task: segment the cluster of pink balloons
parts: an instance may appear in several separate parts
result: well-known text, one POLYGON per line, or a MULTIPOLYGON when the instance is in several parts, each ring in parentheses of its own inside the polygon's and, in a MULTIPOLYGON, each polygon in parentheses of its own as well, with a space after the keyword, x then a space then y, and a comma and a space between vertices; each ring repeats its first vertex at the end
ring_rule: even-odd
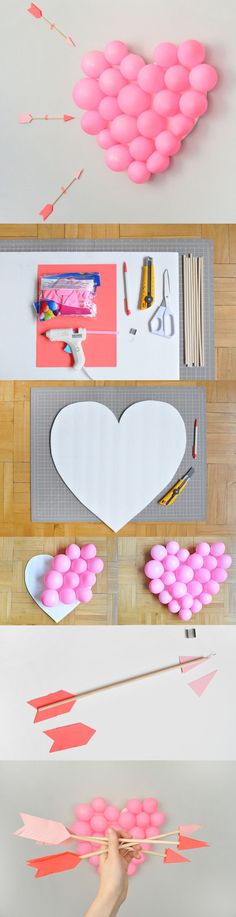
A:
MULTIPOLYGON (((86 803, 78 805, 75 811, 76 820, 71 829, 72 833, 89 838, 93 836, 105 836, 109 827, 113 827, 118 832, 127 833, 133 838, 140 840, 140 846, 144 838, 150 838, 160 834, 160 829, 164 823, 166 818, 163 812, 158 810, 158 801, 154 798, 147 798, 143 800, 135 798, 128 801, 126 807, 122 810, 115 806, 110 804, 102 797, 96 797, 90 804, 86 803)), ((88 840, 78 842, 77 851, 79 855, 90 853, 89 861, 99 872, 99 858, 96 854, 96 849, 102 848, 100 843, 93 844, 88 840)), ((128 869, 128 876, 134 876, 138 868, 146 859, 143 852, 140 858, 131 860, 128 869)), ((150 849, 150 844, 144 844, 143 849, 150 849)))
POLYGON ((73 604, 77 600, 81 603, 89 603, 93 597, 92 588, 96 582, 96 575, 102 572, 104 565, 103 560, 97 556, 96 546, 93 544, 86 544, 81 548, 76 544, 71 544, 66 548, 65 553, 57 554, 53 559, 50 571, 44 577, 44 582, 45 588, 40 597, 41 602, 47 607, 54 607, 60 602, 67 605, 73 604))
POLYGON ((192 616, 200 612, 203 606, 210 605, 214 595, 218 594, 221 585, 228 577, 227 571, 232 562, 231 556, 225 553, 225 545, 222 541, 211 544, 204 542, 197 544, 195 552, 190 553, 189 549, 183 548, 175 541, 169 541, 166 546, 158 544, 151 548, 151 558, 144 567, 144 572, 150 581, 148 587, 151 593, 158 596, 160 603, 167 606, 171 614, 178 614, 182 621, 188 622, 192 616))
POLYGON ((138 184, 148 181, 153 174, 168 170, 171 160, 181 149, 181 142, 192 130, 197 120, 206 112, 208 105, 207 93, 216 87, 218 77, 216 69, 205 61, 205 47, 197 40, 188 40, 178 45, 167 42, 158 45, 154 52, 154 63, 147 64, 142 56, 129 51, 128 46, 120 41, 111 41, 103 51, 92 51, 85 54, 81 64, 85 77, 77 82, 73 90, 73 99, 77 106, 85 110, 81 120, 81 127, 86 133, 97 136, 99 146, 105 150, 105 160, 108 167, 114 171, 127 171, 130 180, 138 184))

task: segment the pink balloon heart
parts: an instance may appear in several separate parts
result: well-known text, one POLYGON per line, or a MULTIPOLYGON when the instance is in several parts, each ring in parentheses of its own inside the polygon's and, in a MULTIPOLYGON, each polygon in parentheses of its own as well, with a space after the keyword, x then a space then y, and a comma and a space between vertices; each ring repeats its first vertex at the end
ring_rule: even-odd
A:
POLYGON ((144 571, 146 576, 149 580, 148 588, 153 595, 157 595, 161 604, 166 606, 172 614, 178 614, 182 621, 187 622, 205 606, 210 605, 214 596, 218 594, 221 584, 227 580, 228 572, 232 562, 231 556, 225 553, 225 546, 223 542, 216 542, 212 544, 205 542, 200 542, 192 552, 180 547, 178 542, 170 541, 165 546, 157 544, 152 547, 150 560, 145 564, 144 571))
POLYGON ((85 77, 77 82, 73 90, 73 98, 76 105, 84 110, 80 125, 87 134, 96 135, 99 147, 104 149, 105 162, 110 169, 117 172, 127 171, 129 179, 136 184, 141 184, 149 180, 152 175, 166 171, 169 167, 173 158, 181 149, 184 138, 192 131, 200 117, 208 110, 208 93, 215 88, 218 80, 217 70, 205 62, 205 48, 199 41, 192 40, 182 42, 179 46, 166 42, 156 46, 154 53, 154 62, 146 63, 143 57, 130 51, 122 41, 112 41, 101 51, 87 52, 82 60, 82 67, 85 77))
MULTIPOLYGON (((97 797, 90 803, 80 803, 75 810, 76 820, 71 829, 71 833, 83 836, 88 840, 79 841, 76 851, 79 855, 90 853, 89 862, 99 871, 99 858, 95 853, 101 847, 101 843, 94 844, 89 839, 95 836, 102 837, 106 835, 108 829, 112 827, 117 831, 139 840, 141 848, 143 843, 143 848, 140 859, 133 858, 128 868, 128 876, 133 876, 145 861, 145 848, 150 850, 150 845, 143 842, 148 838, 157 836, 166 819, 165 814, 159 810, 157 800, 153 798, 140 799, 130 799, 122 810, 110 803, 101 797, 97 797)), ((164 853, 164 847, 159 850, 164 853)))

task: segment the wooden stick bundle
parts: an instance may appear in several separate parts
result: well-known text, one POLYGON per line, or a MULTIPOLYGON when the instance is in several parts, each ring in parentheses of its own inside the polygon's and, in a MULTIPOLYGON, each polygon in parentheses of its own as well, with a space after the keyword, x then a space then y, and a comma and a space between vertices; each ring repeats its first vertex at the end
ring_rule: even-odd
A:
POLYGON ((203 257, 196 257, 191 254, 183 257, 183 289, 184 311, 184 361, 186 366, 191 367, 200 367, 204 366, 204 296, 203 273, 203 257))

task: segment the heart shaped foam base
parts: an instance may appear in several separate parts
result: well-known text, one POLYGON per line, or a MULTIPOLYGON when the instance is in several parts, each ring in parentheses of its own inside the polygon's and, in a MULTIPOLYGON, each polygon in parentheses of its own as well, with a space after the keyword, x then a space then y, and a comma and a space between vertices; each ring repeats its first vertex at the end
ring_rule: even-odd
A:
POLYGON ((148 588, 153 595, 157 595, 161 604, 167 606, 171 614, 178 614, 182 621, 187 622, 205 606, 210 605, 214 595, 219 594, 220 584, 226 581, 228 576, 227 570, 231 566, 232 560, 231 556, 225 553, 225 544, 221 542, 211 544, 204 542, 197 544, 196 549, 190 553, 188 549, 180 547, 179 542, 171 541, 165 546, 157 544, 151 550, 151 558, 144 567, 145 574, 150 580, 148 588))
POLYGON ((154 62, 146 64, 144 58, 137 54, 130 53, 127 45, 120 41, 109 42, 104 51, 94 51, 86 53, 82 60, 82 68, 87 78, 77 81, 73 91, 73 98, 76 105, 85 110, 81 120, 81 127, 86 133, 97 136, 99 146, 105 150, 105 163, 113 171, 127 171, 131 181, 138 184, 148 181, 152 174, 164 172, 168 169, 172 159, 181 149, 181 142, 194 128, 198 120, 208 109, 207 93, 215 87, 218 78, 215 68, 205 62, 205 48, 199 41, 191 40, 177 45, 168 42, 156 46, 154 54, 154 62))
POLYGON ((32 557, 27 564, 25 570, 25 582, 27 590, 37 605, 57 624, 78 607, 79 603, 78 599, 74 604, 66 605, 60 602, 54 607, 50 608, 45 606, 40 600, 40 595, 42 592, 43 577, 50 571, 53 559, 54 558, 50 555, 43 554, 32 557))
MULTIPOLYGON (((119 832, 128 833, 134 838, 140 839, 141 845, 142 839, 158 835, 167 817, 159 810, 157 801, 153 798, 148 798, 143 800, 133 799, 128 801, 126 807, 121 810, 101 797, 97 797, 89 804, 81 804, 75 809, 76 820, 71 829, 72 833, 88 836, 104 836, 108 828, 112 827, 119 832)), ((96 856, 96 849, 100 849, 98 843, 96 847, 88 841, 80 841, 76 849, 77 853, 81 855, 91 852, 90 863, 99 871, 100 858, 96 856)), ((128 875, 133 876, 145 861, 145 856, 143 852, 139 860, 133 859, 128 868, 128 875)))
POLYGON ((113 412, 104 405, 90 401, 71 404, 60 410, 55 419, 51 431, 51 452, 54 463, 59 475, 78 500, 116 533, 147 506, 169 483, 176 473, 186 449, 186 433, 184 421, 177 409, 167 402, 146 400, 135 403, 125 410, 118 421, 113 412))

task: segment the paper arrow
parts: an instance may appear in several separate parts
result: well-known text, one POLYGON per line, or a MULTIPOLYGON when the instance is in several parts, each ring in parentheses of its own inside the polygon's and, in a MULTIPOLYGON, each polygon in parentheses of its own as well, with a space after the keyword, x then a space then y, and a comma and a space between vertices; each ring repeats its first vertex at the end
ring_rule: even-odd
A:
POLYGON ((75 47, 75 43, 71 37, 71 36, 67 35, 58 28, 55 23, 51 22, 47 17, 45 17, 42 11, 38 6, 33 3, 32 2, 27 10, 34 18, 39 19, 43 19, 51 30, 55 31, 63 37, 68 45, 75 47))
POLYGON ((19 836, 36 841, 37 843, 55 845, 62 844, 71 838, 71 834, 62 823, 51 820, 44 819, 36 816, 32 816, 25 813, 20 813, 24 825, 14 833, 19 836))
POLYGON ((186 858, 181 856, 171 849, 167 848, 165 851, 164 858, 164 864, 170 864, 182 862, 191 862, 186 858))
POLYGON ((33 115, 29 113, 27 114, 20 114, 18 118, 18 122, 22 124, 30 123, 34 121, 58 121, 56 120, 67 122, 75 119, 75 117, 70 115, 65 114, 60 116, 51 116, 47 114, 43 116, 33 116, 33 115))
POLYGON ((62 690, 28 701, 27 703, 33 706, 37 711, 34 721, 36 723, 46 719, 54 717, 61 714, 70 712, 76 702, 76 698, 71 694, 62 690), (60 701, 66 701, 67 698, 70 699, 67 703, 60 704, 60 701), (45 710, 44 708, 46 704, 51 705, 45 710))
POLYGON ((61 751, 70 748, 85 746, 92 738, 96 731, 85 724, 79 723, 77 724, 73 724, 66 726, 58 727, 52 730, 46 731, 43 733, 53 740, 53 744, 49 750, 50 753, 61 751))
POLYGON ((55 200, 51 203, 46 204, 42 209, 40 212, 40 214, 45 222, 46 221, 53 211, 55 206, 57 203, 61 198, 71 187, 75 182, 75 181, 79 180, 82 175, 84 170, 83 169, 78 172, 77 172, 72 180, 66 187, 62 187, 61 192, 55 200))
POLYGON ((204 847, 208 847, 209 845, 208 843, 200 840, 195 839, 180 835, 178 845, 177 845, 179 850, 186 850, 204 847))
POLYGON ((81 861, 80 856, 72 852, 65 852, 41 858, 29 860, 26 865, 37 869, 36 870, 35 878, 39 878, 73 869, 78 866, 81 861))
POLYGON ((200 660, 202 659, 196 661, 195 657, 189 656, 179 656, 179 661, 183 664, 182 667, 181 671, 186 673, 196 666, 201 664, 203 660, 200 660))

